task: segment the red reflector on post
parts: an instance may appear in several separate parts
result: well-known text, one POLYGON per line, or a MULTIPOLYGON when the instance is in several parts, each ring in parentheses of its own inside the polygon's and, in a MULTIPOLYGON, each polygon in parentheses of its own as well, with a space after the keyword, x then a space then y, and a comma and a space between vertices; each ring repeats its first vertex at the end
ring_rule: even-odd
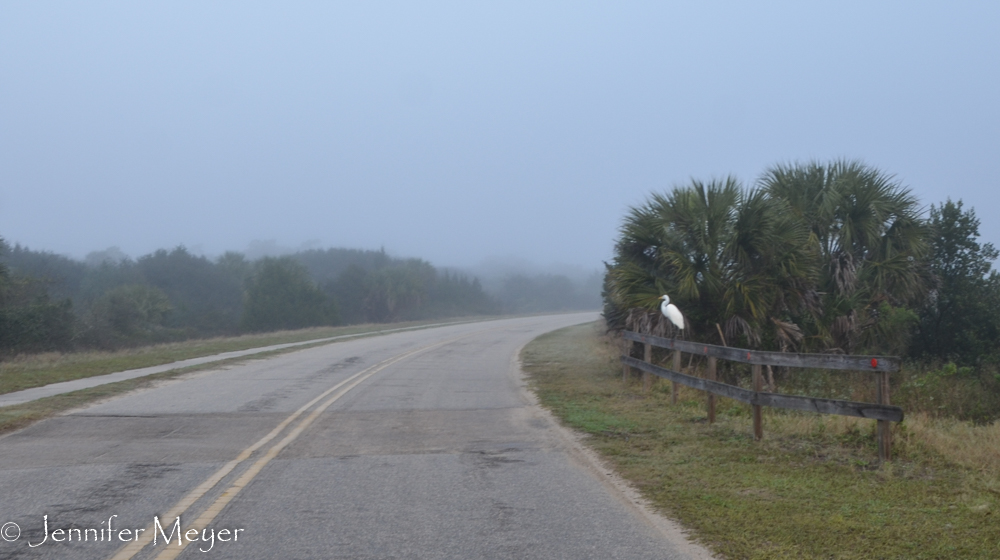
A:
POLYGON ((871 364, 872 368, 877 368, 878 366, 878 360, 874 358, 871 360, 871 364))

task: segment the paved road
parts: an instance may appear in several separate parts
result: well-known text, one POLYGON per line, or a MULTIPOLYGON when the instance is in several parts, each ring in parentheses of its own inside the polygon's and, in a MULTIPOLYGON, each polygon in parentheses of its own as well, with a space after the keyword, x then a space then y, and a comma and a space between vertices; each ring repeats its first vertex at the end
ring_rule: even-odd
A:
POLYGON ((0 558, 224 558, 228 559, 471 558, 704 558, 704 552, 679 538, 669 525, 641 513, 593 465, 524 391, 515 362, 517 350, 540 333, 597 318, 592 313, 511 319, 444 327, 341 342, 223 369, 196 373, 36 424, 0 440, 0 548, 0 558), (185 546, 176 545, 181 531, 185 546))
MULTIPOLYGON (((188 367, 206 364, 278 350, 332 341, 358 338, 397 332, 422 329, 437 325, 417 325, 414 326, 342 335, 326 338, 279 344, 186 359, 164 364, 100 375, 46 385, 0 395, 0 407, 21 404, 48 397, 98 386, 188 367)), ((439 325, 452 325, 460 322, 448 322, 439 325)))

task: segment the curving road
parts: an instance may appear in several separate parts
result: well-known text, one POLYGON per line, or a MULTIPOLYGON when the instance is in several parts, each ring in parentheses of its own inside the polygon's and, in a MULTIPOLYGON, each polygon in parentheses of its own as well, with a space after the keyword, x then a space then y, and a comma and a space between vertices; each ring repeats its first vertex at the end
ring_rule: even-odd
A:
POLYGON ((542 332, 597 319, 596 312, 500 320, 435 328, 341 342, 187 376, 50 419, 0 439, 0 558, 146 559, 151 558, 302 559, 365 558, 567 558, 704 558, 705 551, 687 543, 673 526, 636 506, 524 391, 516 361, 518 349, 542 332))

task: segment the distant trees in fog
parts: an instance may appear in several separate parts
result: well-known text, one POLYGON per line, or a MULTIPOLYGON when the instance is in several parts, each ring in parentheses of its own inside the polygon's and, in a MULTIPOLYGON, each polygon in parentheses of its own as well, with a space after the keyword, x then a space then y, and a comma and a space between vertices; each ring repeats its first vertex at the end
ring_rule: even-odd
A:
POLYGON ((531 276, 524 274, 513 274, 503 280, 499 290, 498 297, 505 311, 511 313, 527 313, 549 311, 563 311, 587 309, 597 309, 601 307, 601 287, 602 277, 596 273, 583 282, 575 282, 565 275, 551 274, 540 274, 531 276))
POLYGON ((71 303, 68 299, 60 300, 51 300, 46 290, 46 283, 42 280, 18 274, 0 262, 0 352, 16 349, 20 351, 31 352, 43 351, 55 347, 64 347, 71 344, 73 336, 73 316, 71 303))
POLYGON ((0 354, 86 348, 112 348, 200 337, 328 325, 385 322, 464 316, 599 308, 599 276, 584 285, 559 275, 512 275, 495 280, 490 294, 478 279, 454 270, 441 270, 420 259, 399 259, 380 251, 342 249, 306 250, 279 258, 267 257, 252 262, 238 252, 228 252, 214 260, 193 254, 183 247, 156 251, 133 260, 116 248, 91 253, 82 261, 19 246, 9 247, 0 239, 0 354))
POLYGON ((291 259, 268 257, 258 262, 247 284, 243 313, 240 322, 241 331, 267 331, 302 328, 337 324, 339 320, 336 303, 319 290, 309 276, 305 267, 291 259))

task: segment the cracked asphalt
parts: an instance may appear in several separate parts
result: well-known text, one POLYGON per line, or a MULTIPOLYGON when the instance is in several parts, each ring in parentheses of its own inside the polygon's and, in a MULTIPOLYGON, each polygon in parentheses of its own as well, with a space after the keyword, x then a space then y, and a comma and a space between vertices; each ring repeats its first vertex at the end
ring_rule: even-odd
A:
POLYGON ((139 528, 144 536, 156 516, 168 534, 175 519, 167 514, 190 500, 180 513, 182 531, 195 526, 195 540, 147 545, 131 557, 144 559, 179 553, 180 558, 272 559, 477 558, 651 559, 708 557, 706 553, 649 519, 575 449, 579 446, 525 393, 515 359, 519 349, 536 336, 561 327, 597 320, 596 312, 510 319, 457 325, 351 340, 189 375, 52 418, 0 439, 0 541, 0 558, 119 558, 139 528), (326 409, 305 405, 341 382, 350 383, 332 394, 326 409), (275 428, 300 411, 282 431, 275 428), (202 527, 194 523, 199 516, 210 520, 202 527), (215 474, 219 483, 205 483, 215 474))

